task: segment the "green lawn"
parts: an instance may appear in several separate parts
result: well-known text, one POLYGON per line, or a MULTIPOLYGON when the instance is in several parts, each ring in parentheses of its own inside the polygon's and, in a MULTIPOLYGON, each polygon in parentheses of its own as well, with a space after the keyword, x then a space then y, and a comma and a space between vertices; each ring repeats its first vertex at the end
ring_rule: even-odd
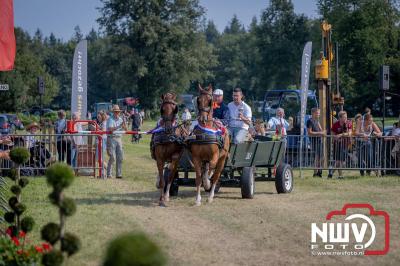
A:
MULTIPOLYGON (((256 187, 256 197, 251 200, 242 200, 239 188, 222 188, 212 204, 207 204, 203 195, 203 206, 194 207, 195 188, 180 188, 179 197, 172 197, 168 208, 158 208, 158 193, 155 188, 156 167, 149 154, 149 137, 145 136, 141 144, 132 144, 125 138, 125 157, 123 173, 124 179, 99 180, 88 177, 79 177, 66 193, 77 200, 78 208, 76 215, 67 220, 67 230, 79 234, 82 241, 82 250, 70 259, 67 265, 100 265, 108 242, 121 233, 139 230, 146 232, 159 244, 168 256, 170 265, 284 265, 288 264, 309 265, 359 264, 374 265, 380 264, 397 265, 400 260, 399 208, 400 188, 400 177, 362 177, 348 175, 345 180, 312 178, 307 171, 304 180, 296 177, 294 190, 291 194, 277 195, 273 182, 257 182, 256 187), (391 216, 391 249, 388 255, 380 257, 311 257, 308 247, 310 240, 310 223, 321 222, 329 211, 341 208, 345 203, 364 202, 372 204, 375 208, 387 211, 391 216)), ((23 193, 23 200, 28 204, 28 214, 33 216, 37 223, 35 229, 31 235, 33 241, 38 241, 41 227, 50 221, 57 221, 56 209, 48 203, 47 196, 50 190, 43 178, 32 178, 30 183, 23 193)))

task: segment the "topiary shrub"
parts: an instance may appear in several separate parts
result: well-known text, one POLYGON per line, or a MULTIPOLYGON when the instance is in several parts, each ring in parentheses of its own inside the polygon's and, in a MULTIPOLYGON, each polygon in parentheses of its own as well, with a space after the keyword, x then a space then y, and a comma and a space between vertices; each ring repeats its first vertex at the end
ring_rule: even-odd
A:
POLYGON ((126 266, 131 265, 152 266, 156 266, 165 265, 167 261, 165 255, 161 251, 159 247, 153 242, 143 233, 132 233, 124 235, 118 237, 110 243, 107 250, 105 259, 102 266, 126 266))
POLYGON ((22 192, 29 182, 27 178, 20 178, 20 166, 29 160, 30 154, 28 150, 24 148, 16 148, 10 151, 10 158, 13 162, 15 166, 10 172, 10 179, 14 181, 14 183, 10 188, 10 190, 13 195, 8 199, 9 210, 4 215, 4 219, 9 225, 4 235, 0 236, 0 265, 39 265, 42 260, 43 253, 50 251, 51 247, 47 242, 39 246, 30 245, 26 240, 26 234, 32 231, 35 224, 34 218, 28 216, 22 217, 27 208, 25 204, 21 202, 22 192))
POLYGON ((15 184, 10 187, 10 191, 15 195, 9 198, 8 203, 11 209, 12 210, 4 214, 4 219, 10 224, 9 228, 16 228, 11 230, 14 236, 18 235, 22 229, 23 234, 30 232, 33 229, 34 221, 31 217, 22 218, 22 214, 26 211, 26 205, 21 202, 22 191, 26 186, 29 182, 26 178, 20 178, 20 166, 28 161, 30 157, 29 151, 25 148, 21 147, 17 147, 10 151, 10 158, 13 162, 15 166, 10 172, 10 179, 14 181, 15 184), (22 221, 24 221, 23 227, 22 225, 22 221))
POLYGON ((49 223, 42 228, 41 233, 42 239, 52 244, 54 244, 60 241, 60 250, 55 250, 43 256, 42 260, 42 264, 46 266, 55 265, 61 265, 64 260, 64 252, 67 256, 71 256, 80 250, 81 243, 78 237, 71 233, 65 231, 66 217, 73 215, 76 211, 76 205, 74 200, 65 196, 63 190, 71 185, 75 178, 74 172, 69 165, 62 163, 56 163, 47 169, 46 172, 47 183, 54 189, 49 195, 49 199, 51 203, 59 208, 60 220, 59 224, 53 223, 49 223))
POLYGON ((25 163, 29 160, 30 156, 30 153, 26 148, 22 147, 18 147, 11 150, 9 156, 12 161, 16 164, 20 165, 25 163))

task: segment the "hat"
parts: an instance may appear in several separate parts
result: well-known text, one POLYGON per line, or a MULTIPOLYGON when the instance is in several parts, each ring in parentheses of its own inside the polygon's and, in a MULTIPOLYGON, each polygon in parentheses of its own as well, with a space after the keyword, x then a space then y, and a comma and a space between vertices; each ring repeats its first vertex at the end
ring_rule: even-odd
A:
POLYGON ((215 89, 217 90, 214 90, 213 95, 222 96, 223 94, 223 90, 219 89, 215 89))
POLYGON ((119 107, 118 105, 113 105, 112 108, 112 112, 122 112, 122 111, 119 107))
POLYGON ((38 128, 39 129, 40 129, 40 125, 39 127, 38 123, 34 122, 30 124, 25 128, 28 130, 29 130, 34 127, 38 128))

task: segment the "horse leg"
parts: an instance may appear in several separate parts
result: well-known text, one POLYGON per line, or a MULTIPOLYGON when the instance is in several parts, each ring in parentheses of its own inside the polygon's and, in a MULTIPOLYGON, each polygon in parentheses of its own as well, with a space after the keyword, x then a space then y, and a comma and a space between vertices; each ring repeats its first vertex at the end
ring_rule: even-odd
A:
POLYGON ((196 187, 196 192, 197 192, 195 204, 196 206, 200 206, 201 204, 201 193, 202 175, 202 162, 196 158, 191 159, 193 160, 194 167, 196 174, 196 181, 195 179, 196 187))
POLYGON ((175 177, 179 160, 173 160, 170 165, 170 174, 168 178, 168 182, 165 194, 165 201, 169 202, 170 192, 170 188, 173 181, 175 177))
POLYGON ((158 172, 159 178, 160 176, 159 182, 160 186, 159 184, 160 193, 159 204, 160 207, 166 207, 164 200, 164 188, 165 184, 163 176, 164 161, 162 160, 157 160, 157 164, 158 172))
POLYGON ((210 189, 210 182, 209 178, 210 170, 210 163, 206 163, 204 167, 201 167, 202 171, 202 179, 203 185, 205 189, 206 190, 210 189))
MULTIPOLYGON (((213 166, 215 166, 215 167, 213 171, 213 175, 211 179, 211 184, 212 184, 209 195, 208 202, 208 203, 212 203, 214 196, 216 184, 218 183, 220 175, 221 175, 225 162, 225 156, 218 159, 218 156, 216 159, 216 165, 213 160, 213 166)), ((214 158, 212 159, 214 160, 214 158)))

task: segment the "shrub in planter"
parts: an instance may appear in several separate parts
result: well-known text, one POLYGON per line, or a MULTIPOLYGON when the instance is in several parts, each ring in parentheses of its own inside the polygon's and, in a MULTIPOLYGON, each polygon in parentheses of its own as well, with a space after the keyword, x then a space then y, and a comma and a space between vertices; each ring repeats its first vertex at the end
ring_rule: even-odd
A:
POLYGON ((13 195, 8 200, 9 209, 4 215, 4 219, 9 225, 9 226, 4 234, 0 236, 0 265, 39 265, 42 259, 42 255, 50 250, 51 246, 47 243, 43 243, 40 245, 29 245, 26 243, 27 233, 31 232, 35 223, 33 218, 28 216, 22 217, 23 214, 26 210, 26 205, 21 202, 23 189, 28 185, 29 181, 27 178, 20 178, 20 166, 28 161, 30 156, 29 151, 24 148, 14 148, 10 153, 10 159, 15 163, 15 168, 10 171, 10 179, 14 181, 14 183, 10 188, 10 190, 13 195))
POLYGON ((74 200, 65 196, 64 193, 64 189, 68 187, 73 183, 75 176, 73 170, 69 165, 62 163, 56 163, 47 169, 46 172, 47 183, 54 189, 49 195, 50 202, 58 208, 60 220, 59 224, 55 223, 49 223, 42 228, 41 233, 42 239, 52 244, 56 244, 60 241, 59 250, 54 249, 53 251, 44 255, 42 259, 42 264, 46 266, 61 265, 64 260, 64 256, 71 256, 80 250, 81 243, 78 237, 71 233, 65 231, 66 217, 73 215, 76 211, 76 205, 74 200))

